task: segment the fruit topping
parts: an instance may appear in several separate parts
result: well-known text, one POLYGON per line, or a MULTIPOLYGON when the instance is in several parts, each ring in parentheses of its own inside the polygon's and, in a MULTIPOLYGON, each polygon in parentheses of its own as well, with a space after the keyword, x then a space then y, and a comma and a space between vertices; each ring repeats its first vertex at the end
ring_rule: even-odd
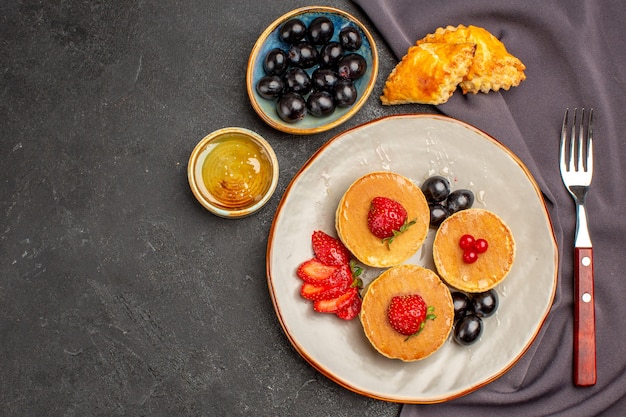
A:
POLYGON ((422 297, 417 294, 412 294, 393 297, 387 311, 387 316, 390 324, 393 329, 401 334, 408 336, 414 335, 420 332, 424 328, 426 319, 434 320, 436 316, 433 313, 433 308, 428 307, 422 297))
POLYGON ((350 253, 340 240, 331 236, 320 230, 312 232, 312 245, 315 256, 323 263, 330 265, 347 265, 350 261, 350 253))
POLYGON ((379 196, 372 200, 367 220, 369 230, 377 237, 383 240, 383 243, 391 244, 395 237, 407 230, 410 226, 414 224, 416 220, 408 221, 408 215, 405 208, 398 202, 389 198, 379 196))
POLYGON ((361 308, 361 300, 359 291, 362 286, 360 275, 363 270, 350 259, 351 255, 340 240, 319 230, 313 232, 311 239, 314 257, 301 263, 295 273, 303 282, 300 289, 300 295, 305 299, 313 302, 314 311, 325 313, 334 313, 343 320, 351 320, 358 316, 361 308))
POLYGON ((478 259, 478 255, 487 251, 488 247, 488 242, 484 239, 475 239, 472 235, 468 234, 464 234, 459 241, 459 245, 462 250, 463 248, 463 261, 468 264, 476 262, 478 259))
POLYGON ((310 284, 306 282, 302 284, 300 291, 301 296, 306 299, 311 301, 315 301, 325 299, 335 298, 345 292, 345 288, 340 287, 326 286, 322 286, 310 284))
POLYGON ((481 239, 477 239, 474 244, 474 248, 479 254, 482 253, 486 252, 486 251, 488 248, 488 244, 487 240, 480 238, 481 239))
POLYGON ((328 284, 331 278, 338 268, 336 265, 330 265, 323 263, 318 258, 312 258, 299 265, 297 272, 298 277, 304 281, 311 284, 324 286, 328 284))
POLYGON ((464 234, 460 239, 459 244, 460 248, 465 250, 473 248, 475 243, 475 240, 473 236, 469 234, 464 234))
POLYGON ((475 263, 478 259, 478 253, 473 249, 468 249, 463 251, 463 261, 468 264, 475 263))
POLYGON ((344 320, 351 320, 357 317, 360 312, 362 304, 362 299, 358 296, 354 297, 352 302, 346 306, 336 311, 336 315, 340 318, 344 320))
POLYGON ((316 300, 313 307, 315 311, 322 313, 334 313, 347 307, 354 302, 354 298, 360 297, 357 289, 353 287, 349 287, 346 291, 336 297, 324 299, 316 300))

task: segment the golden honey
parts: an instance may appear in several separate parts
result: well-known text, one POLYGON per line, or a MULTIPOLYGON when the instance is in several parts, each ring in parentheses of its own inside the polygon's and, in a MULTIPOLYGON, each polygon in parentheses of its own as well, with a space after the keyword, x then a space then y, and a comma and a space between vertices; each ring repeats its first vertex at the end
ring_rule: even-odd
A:
POLYGON ((271 159, 261 145, 245 135, 234 132, 222 135, 207 145, 205 151, 205 157, 201 170, 202 182, 207 193, 206 197, 212 204, 227 209, 242 209, 253 205, 262 199, 270 187, 273 179, 273 171, 271 159))

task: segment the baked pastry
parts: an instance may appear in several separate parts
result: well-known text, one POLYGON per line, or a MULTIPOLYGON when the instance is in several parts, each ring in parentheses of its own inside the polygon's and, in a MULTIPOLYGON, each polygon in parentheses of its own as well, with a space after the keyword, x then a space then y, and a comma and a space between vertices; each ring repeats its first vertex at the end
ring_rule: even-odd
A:
POLYGON ((456 213, 444 220, 437 230, 433 244, 433 259, 439 276, 450 286, 469 293, 483 292, 494 287, 504 280, 513 266, 515 255, 515 243, 511 230, 499 216, 488 210, 477 208, 470 208, 456 213), (465 235, 469 235, 476 240, 482 239, 486 241, 486 251, 477 254, 476 259, 464 260, 464 253, 466 249, 462 248, 461 238, 465 235))
POLYGON ((484 28, 471 25, 467 26, 461 25, 456 27, 450 26, 443 28, 439 28, 432 34, 427 35, 422 39, 417 41, 417 45, 440 42, 448 44, 467 43, 475 44, 476 48, 472 62, 467 73, 459 84, 464 94, 494 91, 501 89, 507 90, 511 87, 519 85, 526 77, 524 71, 526 67, 519 59, 508 52, 504 44, 484 28))
POLYGON ((409 48, 408 52, 390 74, 386 81, 381 98, 382 104, 387 105, 414 103, 437 105, 446 102, 456 89, 458 84, 462 81, 468 72, 474 56, 475 45, 467 42, 451 43, 436 42, 432 43, 423 42, 409 48))
POLYGON ((335 223, 338 236, 351 253, 363 264, 374 267, 388 267, 398 265, 405 261, 417 252, 425 240, 429 228, 430 214, 427 202, 420 188, 409 179, 396 173, 377 171, 365 175, 355 181, 342 196, 336 211, 335 223), (405 209, 407 213, 407 219, 415 222, 403 232, 394 238, 392 243, 385 242, 370 231, 368 224, 368 215, 372 202, 375 197, 386 197, 400 203, 405 209))
POLYGON ((416 265, 407 264, 387 269, 369 285, 363 298, 360 319, 366 336, 375 349, 386 357, 408 361, 414 361, 426 358, 439 349, 447 339, 452 327, 454 319, 454 309, 450 290, 433 271, 416 265), (418 293, 435 317, 425 321, 422 329, 416 334, 409 336, 400 333, 393 328, 388 318, 387 313, 392 299, 397 296, 404 296, 418 293))

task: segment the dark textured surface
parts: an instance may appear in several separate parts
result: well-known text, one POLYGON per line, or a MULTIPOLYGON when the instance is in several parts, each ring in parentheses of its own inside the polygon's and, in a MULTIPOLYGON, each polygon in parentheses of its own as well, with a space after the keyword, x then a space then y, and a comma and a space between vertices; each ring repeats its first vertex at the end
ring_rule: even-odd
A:
MULTIPOLYGON (((267 237, 276 206, 289 181, 311 154, 336 133, 367 120, 394 112, 417 111, 419 107, 383 109, 379 101, 383 80, 397 61, 374 30, 381 60, 378 84, 369 101, 354 119, 330 132, 304 137, 285 135, 263 124, 250 107, 245 88, 245 70, 248 56, 257 36, 279 15, 307 3, 300 1, 81 1, 23 1, 2 2, 0 17, 0 295, 0 416, 140 416, 398 416, 399 405, 362 397, 335 384, 308 365, 289 344, 274 313, 265 279, 265 254, 267 237), (261 212, 241 220, 223 220, 208 213, 193 198, 186 180, 187 159, 194 146, 205 134, 227 125, 255 129, 273 145, 282 168, 276 194, 261 212)), ((326 3, 365 18, 351 2, 330 0, 326 3)))

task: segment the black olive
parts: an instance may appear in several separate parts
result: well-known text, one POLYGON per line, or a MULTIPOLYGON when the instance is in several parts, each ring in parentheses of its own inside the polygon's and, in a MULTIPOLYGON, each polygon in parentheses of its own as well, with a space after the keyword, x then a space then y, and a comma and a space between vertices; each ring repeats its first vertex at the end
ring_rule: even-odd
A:
POLYGON ((299 19, 295 18, 289 20, 283 24, 279 30, 279 38, 283 41, 290 44, 297 42, 301 40, 305 37, 306 33, 306 25, 299 19))
POLYGON ((257 91, 262 98, 269 99, 276 99, 283 93, 284 89, 284 83, 281 77, 268 75, 260 79, 257 84, 257 91))
POLYGON ((450 193, 450 184, 447 178, 438 175, 436 176, 432 176, 426 179, 423 183, 421 189, 428 202, 441 202, 445 200, 450 193))
POLYGON ((464 210, 469 208, 473 205, 474 199, 474 195, 472 191, 466 189, 462 189, 451 192, 447 199, 446 203, 451 215, 459 211, 464 210))
POLYGON ((457 343, 466 346, 475 343, 481 336, 483 329, 483 323, 481 318, 473 314, 469 314, 462 318, 455 324, 454 333, 454 338, 457 343))
POLYGON ((498 307, 499 303, 499 299, 496 291, 492 289, 481 293, 475 294, 472 297, 472 304, 476 315, 480 317, 486 318, 492 316, 496 311, 498 307))
POLYGON ((300 94, 290 92, 281 96, 277 101, 276 108, 277 113, 282 120, 288 123, 294 123, 304 118, 307 113, 306 101, 304 99, 300 94))

